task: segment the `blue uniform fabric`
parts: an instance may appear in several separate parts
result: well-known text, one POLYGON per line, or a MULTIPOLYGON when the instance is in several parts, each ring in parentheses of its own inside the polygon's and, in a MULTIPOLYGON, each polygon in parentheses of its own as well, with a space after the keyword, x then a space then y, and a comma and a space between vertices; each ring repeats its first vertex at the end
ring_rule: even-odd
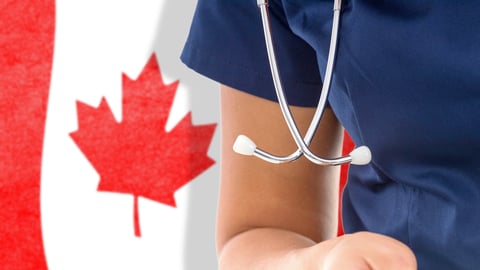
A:
MULTIPOLYGON (((357 145, 369 145, 374 159, 369 166, 351 166, 348 183, 343 196, 343 219, 346 232, 366 230, 393 236, 410 246, 416 254, 420 270, 474 270, 480 266, 480 0, 425 0, 415 1, 393 0, 351 0, 343 4, 336 63, 329 101, 330 105, 357 145)), ((189 67, 219 82, 264 98, 276 100, 266 54, 260 17, 255 0, 199 0, 192 27, 181 58, 189 67)), ((270 10, 275 44, 288 101, 297 106, 316 106, 327 56, 332 18, 332 1, 320 0, 270 0, 270 10)))

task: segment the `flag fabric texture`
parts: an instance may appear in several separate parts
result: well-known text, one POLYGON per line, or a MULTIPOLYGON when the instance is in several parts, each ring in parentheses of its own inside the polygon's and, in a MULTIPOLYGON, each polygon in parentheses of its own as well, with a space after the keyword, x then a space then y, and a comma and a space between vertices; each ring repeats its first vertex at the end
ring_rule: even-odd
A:
POLYGON ((4 0, 0 7, 0 264, 3 269, 216 269, 214 236, 216 201, 218 181, 219 137, 218 85, 192 72, 182 65, 178 58, 187 34, 196 1, 100 0, 71 1, 63 0, 4 0))

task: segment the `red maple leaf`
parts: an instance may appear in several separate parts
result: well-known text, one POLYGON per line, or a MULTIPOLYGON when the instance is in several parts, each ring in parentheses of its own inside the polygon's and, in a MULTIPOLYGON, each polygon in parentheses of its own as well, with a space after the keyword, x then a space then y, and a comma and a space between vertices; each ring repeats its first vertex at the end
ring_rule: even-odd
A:
POLYGON ((207 156, 207 151, 217 124, 199 125, 193 126, 190 112, 169 132, 165 132, 165 126, 177 87, 178 81, 168 85, 164 85, 155 56, 153 55, 148 62, 137 80, 131 80, 124 74, 122 79, 123 93, 123 118, 121 122, 116 121, 104 97, 97 109, 81 102, 77 102, 79 129, 70 135, 100 176, 98 191, 114 192, 132 194, 134 198, 134 219, 135 235, 140 237, 140 231, 138 209, 138 195, 146 198, 175 207, 174 192, 186 184, 214 164, 213 160, 207 156))

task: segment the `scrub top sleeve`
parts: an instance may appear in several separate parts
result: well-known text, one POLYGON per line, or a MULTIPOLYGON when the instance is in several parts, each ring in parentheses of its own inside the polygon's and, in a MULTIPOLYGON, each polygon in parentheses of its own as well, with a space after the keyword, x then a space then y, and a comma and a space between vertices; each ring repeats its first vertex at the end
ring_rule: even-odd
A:
MULTIPOLYGON (((277 101, 274 89, 265 46, 262 27, 261 17, 255 0, 199 0, 194 15, 189 35, 181 55, 181 60, 189 67, 197 72, 218 82, 254 95, 271 100, 277 101)), ((270 17, 278 64, 288 102, 293 105, 310 107, 316 106, 321 89, 321 82, 315 52, 306 42, 294 34, 289 27, 280 1, 270 1, 270 17)))

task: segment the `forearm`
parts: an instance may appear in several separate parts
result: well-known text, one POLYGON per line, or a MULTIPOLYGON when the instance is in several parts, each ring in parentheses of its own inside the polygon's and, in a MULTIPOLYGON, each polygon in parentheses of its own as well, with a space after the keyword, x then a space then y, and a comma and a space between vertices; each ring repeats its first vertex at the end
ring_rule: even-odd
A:
POLYGON ((266 270, 272 269, 279 270, 287 269, 320 270, 352 269, 361 270, 378 270, 382 269, 399 270, 416 270, 417 266, 415 256, 411 250, 404 244, 390 237, 374 233, 362 232, 326 240, 318 244, 300 235, 287 231, 264 228, 265 229, 253 229, 238 235, 230 239, 221 251, 219 261, 221 270, 259 269, 266 270))
MULTIPOLYGON (((284 230, 269 228, 252 229, 237 235, 230 239, 219 252, 219 268, 223 270, 248 269, 262 269, 266 270, 271 269, 279 270, 286 269, 313 269, 306 265, 307 262, 311 264, 312 260, 307 258, 311 253, 309 249, 317 244, 315 242, 303 236, 293 232, 284 230)), ((322 257, 321 255, 314 259, 316 264, 321 265, 322 257)))

